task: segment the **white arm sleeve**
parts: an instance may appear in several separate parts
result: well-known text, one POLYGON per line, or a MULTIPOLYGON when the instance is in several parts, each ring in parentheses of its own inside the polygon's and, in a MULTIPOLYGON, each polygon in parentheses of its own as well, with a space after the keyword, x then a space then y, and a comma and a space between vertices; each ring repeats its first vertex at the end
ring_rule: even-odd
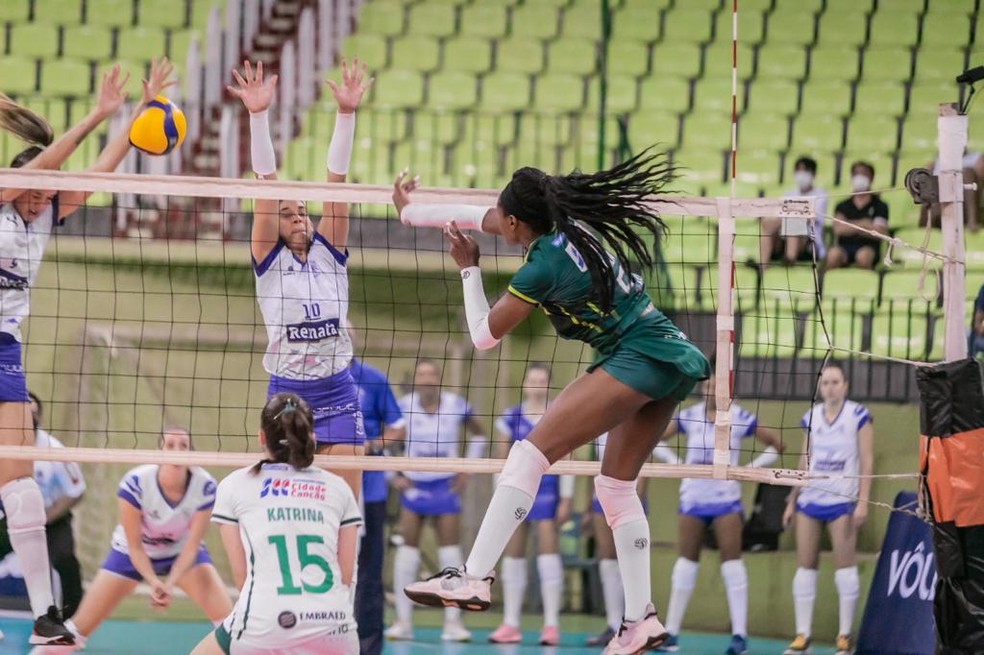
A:
POLYGON ((465 456, 469 458, 481 458, 485 456, 485 452, 488 442, 487 437, 480 435, 476 435, 469 438, 466 448, 465 456))
POLYGON ((334 129, 329 145, 326 164, 328 172, 346 176, 349 167, 354 140, 356 119, 354 112, 345 114, 341 113, 336 114, 334 129))
POLYGON ((486 350, 495 347, 500 341, 491 334, 488 324, 489 304, 485 294, 481 276, 481 270, 477 265, 460 270, 463 283, 463 292, 466 318, 473 343, 478 350, 486 350))
POLYGON ((575 477, 572 475, 563 475, 559 477, 558 487, 559 489, 559 495, 561 499, 569 499, 573 497, 575 489, 575 477))
POLYGON ((266 176, 276 173, 276 158, 269 126, 268 113, 265 109, 264 111, 250 114, 250 142, 251 162, 254 173, 260 176, 266 176))
POLYGON ((754 468, 763 468, 775 462, 778 458, 778 452, 774 446, 767 446, 763 451, 748 464, 749 467, 754 468))
POLYGON ((421 227, 442 228, 450 221, 455 221, 460 229, 467 230, 481 231, 484 218, 489 208, 471 205, 411 203, 404 207, 400 216, 401 222, 412 227, 421 227))
POLYGON ((653 453, 654 457, 666 463, 673 464, 680 464, 681 460, 671 448, 664 444, 659 444, 654 448, 653 453))

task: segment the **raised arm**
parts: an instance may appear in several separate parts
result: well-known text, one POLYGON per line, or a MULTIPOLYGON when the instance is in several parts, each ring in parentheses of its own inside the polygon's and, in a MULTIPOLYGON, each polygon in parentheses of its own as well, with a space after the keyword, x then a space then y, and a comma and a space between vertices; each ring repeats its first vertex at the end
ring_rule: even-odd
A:
POLYGON ((489 234, 500 235, 500 231, 497 208, 458 204, 437 204, 411 203, 410 195, 419 185, 419 177, 408 177, 408 170, 403 170, 394 181, 393 203, 398 215, 404 224, 411 227, 426 227, 443 229, 453 221, 460 229, 481 231, 489 234))
MULTIPOLYGON (((366 79, 366 64, 355 57, 350 67, 342 59, 342 75, 341 86, 331 79, 326 81, 338 107, 336 115, 334 129, 329 146, 326 164, 328 183, 336 183, 346 181, 354 141, 355 127, 355 112, 373 82, 372 78, 366 79)), ((347 247, 349 234, 349 207, 347 203, 324 203, 322 216, 317 229, 319 234, 338 250, 343 250, 347 247)))
MULTIPOLYGON (((276 158, 269 126, 268 109, 274 98, 278 76, 274 75, 264 80, 262 61, 257 62, 255 73, 248 59, 244 64, 245 77, 236 70, 231 71, 237 86, 227 86, 227 90, 242 101, 250 115, 250 149, 253 172, 260 179, 276 179, 276 158)), ((251 237, 251 254, 256 263, 263 261, 279 241, 279 204, 276 200, 256 199, 254 203, 251 237)))

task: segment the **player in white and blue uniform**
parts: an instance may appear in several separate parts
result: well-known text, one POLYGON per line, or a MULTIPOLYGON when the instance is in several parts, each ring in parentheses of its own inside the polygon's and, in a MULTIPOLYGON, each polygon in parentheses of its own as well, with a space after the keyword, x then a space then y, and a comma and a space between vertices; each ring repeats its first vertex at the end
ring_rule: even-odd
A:
MULTIPOLYGON (((670 636, 657 651, 674 653, 678 648, 680 630, 685 613, 696 583, 704 535, 708 525, 714 530, 721 561, 721 573, 729 605, 732 638, 726 651, 727 655, 743 655, 747 650, 747 616, 748 594, 747 572, 741 557, 743 514, 740 482, 732 480, 685 479, 681 480, 678 528, 679 555, 671 576, 672 585, 665 626, 670 636)), ((683 463, 690 465, 712 465, 714 460, 716 407, 713 379, 701 383, 704 400, 681 410, 664 432, 664 440, 678 434, 686 439, 683 463)), ((781 438, 777 431, 761 426, 754 415, 734 402, 729 409, 731 466, 739 466, 746 439, 756 438, 765 448, 746 465, 752 467, 764 467, 774 462, 782 448, 781 438)), ((667 446, 659 444, 653 454, 668 463, 681 464, 681 459, 667 446)))
MULTIPOLYGON (((522 601, 527 582, 526 551, 529 524, 533 523, 537 536, 538 554, 537 563, 544 614, 544 621, 539 640, 539 644, 554 646, 559 644, 559 613, 563 588, 563 567, 558 546, 558 529, 570 515, 574 484, 571 476, 544 475, 524 523, 515 532, 507 545, 501 565, 501 579, 503 587, 503 622, 489 637, 489 641, 495 643, 517 643, 521 640, 520 624, 522 601)), ((521 403, 505 410, 495 423, 497 435, 496 456, 503 459, 514 442, 525 439, 547 409, 551 369, 545 364, 534 363, 528 367, 523 382, 521 403)))
MULTIPOLYGON (((325 203, 316 230, 311 222, 304 202, 257 199, 254 205, 251 239, 252 264, 256 279, 257 301, 267 330, 268 344, 262 364, 270 376, 268 398, 279 392, 297 393, 311 407, 319 453, 342 455, 363 455, 365 436, 356 386, 349 367, 354 352, 345 326, 349 302, 347 267, 349 236, 349 211, 346 203, 325 203)), ((276 179, 276 162, 266 113, 276 91, 276 76, 264 79, 262 63, 257 64, 256 74, 247 62, 244 77, 233 71, 238 88, 229 87, 250 112, 252 167, 259 179, 276 179)), ((364 82, 365 66, 359 68, 357 64, 350 68, 343 63, 342 84, 329 83, 339 111, 329 149, 327 182, 343 182, 346 178, 355 126, 355 112, 369 84, 364 82)), ((361 490, 361 470, 338 471, 358 497, 361 490)))
POLYGON ((362 520, 355 497, 345 482, 338 476, 313 466, 315 450, 312 413, 304 401, 294 394, 279 393, 268 400, 261 414, 260 444, 267 457, 254 466, 234 471, 219 484, 211 519, 218 524, 235 582, 242 592, 232 612, 192 651, 193 655, 272 655, 286 653, 297 655, 357 655, 360 647, 351 599, 359 526, 362 520))
MULTIPOLYGON (((403 539, 394 556, 394 577, 396 621, 386 631, 387 638, 393 640, 413 639, 412 618, 413 604, 402 592, 403 587, 415 580, 420 564, 419 539, 424 520, 432 517, 438 538, 438 563, 441 568, 459 566, 464 562, 460 544, 460 494, 467 480, 467 475, 441 472, 406 471, 397 475, 391 483, 401 492, 401 508, 398 530, 403 539)), ((487 441, 470 405, 463 397, 441 390, 441 369, 434 360, 418 360, 414 373, 414 391, 399 400, 400 409, 406 422, 405 455, 411 457, 439 458, 462 456, 462 436, 467 432, 470 436, 465 455, 471 457, 481 456, 487 441)), ((459 608, 446 608, 442 639, 449 641, 467 641, 471 636, 461 623, 459 608)))
MULTIPOLYGON (((75 633, 77 646, 82 646, 95 629, 111 614, 120 601, 132 592, 141 581, 151 586, 151 606, 161 610, 170 604, 175 586, 180 588, 199 606, 210 621, 217 623, 228 615, 232 607, 224 586, 203 543, 216 493, 216 480, 203 468, 163 464, 138 466, 124 475, 118 488, 119 523, 113 533, 110 551, 88 589, 76 614, 66 625, 75 633)), ((191 435, 183 428, 169 427, 162 432, 159 444, 162 450, 187 451, 192 449, 191 435)))
POLYGON ((793 488, 784 517, 787 524, 795 518, 798 567, 792 584, 796 623, 796 636, 785 652, 791 655, 809 652, 812 636, 812 616, 815 599, 821 533, 825 526, 830 536, 835 566, 835 583, 839 598, 839 626, 835 650, 839 654, 852 652, 851 632, 860 586, 856 561, 856 531, 865 522, 873 468, 873 421, 866 407, 847 398, 849 386, 844 371, 839 364, 828 363, 820 376, 820 395, 823 401, 807 411, 802 420, 805 442, 799 468, 807 468, 811 476, 830 476, 810 479, 805 487, 793 488))

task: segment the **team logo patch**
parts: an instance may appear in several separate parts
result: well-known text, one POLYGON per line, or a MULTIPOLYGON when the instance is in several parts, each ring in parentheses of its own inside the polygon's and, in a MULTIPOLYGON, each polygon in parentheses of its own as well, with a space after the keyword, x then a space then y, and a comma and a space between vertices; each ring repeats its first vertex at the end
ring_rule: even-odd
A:
POLYGON ((528 512, 527 510, 521 507, 515 509, 514 515, 515 519, 519 521, 523 520, 527 516, 528 512))
POLYGON ((323 482, 315 480, 290 479, 270 477, 263 480, 259 498, 274 497, 287 497, 303 499, 312 499, 322 501, 326 500, 326 486, 323 482))
POLYGON ((290 629, 296 626, 297 622, 297 617, 292 611, 283 611, 278 616, 278 624, 285 629, 290 629))
POLYGON ((634 546, 636 549, 643 550, 647 547, 649 543, 648 539, 643 537, 644 538, 639 538, 634 541, 634 546))

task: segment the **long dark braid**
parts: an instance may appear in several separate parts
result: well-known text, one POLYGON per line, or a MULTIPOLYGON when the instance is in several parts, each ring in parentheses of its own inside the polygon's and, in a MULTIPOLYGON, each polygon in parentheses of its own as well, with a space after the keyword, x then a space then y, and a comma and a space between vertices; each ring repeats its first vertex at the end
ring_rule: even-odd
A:
POLYGON ((654 267, 654 254, 635 228, 642 228, 652 235, 657 243, 667 229, 658 212, 649 204, 655 195, 660 194, 677 177, 666 153, 651 148, 612 168, 589 174, 576 170, 568 175, 551 176, 536 168, 526 167, 517 170, 500 195, 499 204, 507 215, 513 215, 530 226, 538 234, 548 233, 555 229, 564 235, 582 257, 595 285, 601 291, 600 302, 603 309, 610 310, 614 292, 615 278, 612 261, 606 250, 606 246, 612 250, 625 271, 631 270, 630 254, 645 270, 654 267))

